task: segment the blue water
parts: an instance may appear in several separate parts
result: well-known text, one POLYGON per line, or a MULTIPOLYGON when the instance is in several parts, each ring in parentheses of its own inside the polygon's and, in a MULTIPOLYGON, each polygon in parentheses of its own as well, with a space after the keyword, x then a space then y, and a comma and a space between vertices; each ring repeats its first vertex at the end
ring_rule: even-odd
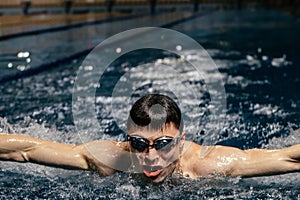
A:
MULTIPOLYGON (((198 89, 200 99, 192 99, 188 96, 181 100, 185 118, 197 123, 187 124, 188 138, 200 144, 210 145, 219 144, 234 146, 244 149, 256 147, 271 148, 280 148, 300 143, 299 126, 299 108, 300 104, 299 85, 300 44, 298 38, 300 31, 299 20, 284 13, 263 10, 253 11, 242 11, 231 11, 213 12, 169 27, 188 35, 199 42, 209 53, 218 67, 218 72, 209 68, 202 70, 203 78, 193 77, 194 69, 190 67, 176 55, 160 50, 141 50, 132 52, 117 59, 107 68, 100 82, 100 86, 96 84, 97 96, 89 101, 96 102, 97 117, 100 125, 97 129, 90 125, 88 120, 82 121, 87 124, 84 130, 76 130, 72 112, 72 100, 73 88, 78 69, 85 59, 84 54, 73 59, 68 59, 40 73, 23 78, 1 83, 0 129, 5 132, 26 134, 41 138, 68 143, 77 143, 94 139, 108 139, 124 140, 123 127, 127 117, 128 105, 124 96, 112 97, 112 90, 119 81, 131 81, 135 90, 131 97, 133 101, 146 92, 155 92, 166 88, 165 75, 169 75, 171 82, 179 93, 187 92, 185 86, 198 89), (207 86, 219 78, 223 80, 226 93, 227 109, 220 112, 225 115, 218 115, 218 120, 211 121, 212 109, 211 99, 212 95, 223 98, 220 90, 209 90, 207 86), (177 75, 168 74, 168 67, 174 67, 185 79, 181 82, 176 79, 177 75), (118 106, 113 113, 110 108, 111 101, 118 106), (130 79, 123 78, 130 71, 130 79)), ((126 199, 255 199, 300 199, 299 180, 299 173, 276 176, 244 179, 230 178, 187 180, 171 178, 160 184, 144 183, 131 177, 127 174, 116 174, 110 177, 102 178, 92 172, 87 172, 58 169, 26 163, 0 162, 0 196, 7 199, 28 198, 47 198, 60 199, 64 198, 97 199, 111 198, 126 199)), ((159 26, 187 15, 166 17, 161 23, 151 18, 147 18, 101 24, 62 31, 11 39, 0 42, 1 54, 14 53, 21 51, 30 52, 31 65, 38 66, 92 47, 109 36, 130 28, 145 26, 159 26)), ((199 52, 191 50, 183 50, 186 61, 195 60, 201 62, 199 52)), ((1 61, 1 75, 13 72, 17 69, 7 69, 7 60, 1 61)))

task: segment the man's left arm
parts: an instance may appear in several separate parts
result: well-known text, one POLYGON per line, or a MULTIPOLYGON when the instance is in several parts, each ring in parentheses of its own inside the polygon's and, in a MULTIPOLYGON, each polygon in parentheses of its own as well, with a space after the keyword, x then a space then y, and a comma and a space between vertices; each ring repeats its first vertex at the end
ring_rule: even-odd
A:
POLYGON ((295 145, 290 147, 277 150, 253 149, 243 151, 237 150, 237 155, 231 164, 230 171, 228 175, 233 176, 248 177, 259 176, 274 175, 295 172, 300 172, 300 145, 295 145))

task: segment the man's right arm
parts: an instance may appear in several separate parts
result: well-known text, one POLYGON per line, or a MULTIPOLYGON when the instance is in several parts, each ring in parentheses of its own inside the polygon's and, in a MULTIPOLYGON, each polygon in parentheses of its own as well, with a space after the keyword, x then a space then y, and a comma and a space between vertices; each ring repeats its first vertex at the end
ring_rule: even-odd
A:
MULTIPOLYGON (((111 154, 113 150, 123 151, 112 141, 100 140, 78 145, 57 143, 32 137, 30 136, 14 134, 0 134, 0 160, 7 160, 21 162, 29 162, 51 166, 53 166, 70 169, 74 169, 93 170, 104 176, 114 174, 115 169, 106 165, 109 164, 115 165, 117 162, 117 156, 111 154)), ((120 160, 124 161, 124 158, 120 160)))
POLYGON ((85 157, 84 145, 79 145, 63 144, 40 139, 31 137, 31 136, 11 134, 0 134, 0 160, 8 160, 20 162, 29 162, 66 168, 83 169, 89 169, 89 165, 85 157))

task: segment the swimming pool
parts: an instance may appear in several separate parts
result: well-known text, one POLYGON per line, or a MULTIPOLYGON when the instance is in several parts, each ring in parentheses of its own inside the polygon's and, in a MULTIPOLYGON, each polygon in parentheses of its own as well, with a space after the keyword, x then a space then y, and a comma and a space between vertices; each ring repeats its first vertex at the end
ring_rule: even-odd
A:
MULTIPOLYGON (((131 70, 130 81, 135 80, 133 99, 147 92, 154 92, 165 88, 164 74, 168 74, 168 67, 175 67, 179 74, 187 77, 182 84, 198 89, 200 97, 196 101, 188 97, 182 100, 186 118, 199 122, 199 124, 189 126, 190 138, 201 144, 222 144, 239 147, 245 149, 254 147, 279 148, 300 142, 299 132, 290 131, 299 129, 299 70, 300 58, 298 54, 300 46, 297 39, 300 34, 299 20, 285 14, 267 10, 249 11, 240 11, 213 12, 169 27, 186 34, 198 41, 210 53, 220 71, 208 69, 202 71, 204 79, 193 77, 193 70, 177 56, 168 52, 151 49, 135 51, 119 58, 109 66, 100 82, 101 88, 96 83, 97 97, 91 100, 96 102, 100 129, 91 129, 88 121, 84 121, 86 128, 78 131, 74 125, 72 113, 72 94, 77 70, 85 59, 84 55, 66 61, 57 66, 32 76, 3 83, 0 85, 1 91, 1 131, 26 134, 46 139, 70 143, 79 143, 85 140, 107 138, 124 140, 124 133, 120 128, 125 121, 114 121, 114 116, 126 119, 128 106, 122 97, 112 98, 112 89, 127 71, 131 70), (208 80, 213 81, 221 77, 225 84, 227 107, 225 119, 220 115, 222 126, 209 120, 210 112, 210 98, 212 94, 220 96, 220 91, 216 90, 212 91, 207 88, 208 80), (112 113, 110 106, 111 101, 118 103, 117 113, 112 113)), ((0 198, 14 199, 19 198, 79 198, 102 199, 107 198, 130 199, 200 199, 300 199, 299 180, 299 173, 277 176, 245 179, 231 178, 188 180, 170 178, 161 184, 152 184, 133 179, 127 174, 116 174, 110 177, 100 178, 96 173, 58 169, 30 164, 23 164, 7 162, 0 162, 0 198)), ((38 36, 27 36, 1 42, 1 52, 30 51, 36 65, 67 56, 95 45, 109 36, 123 30, 147 25, 159 26, 164 23, 157 24, 149 19, 132 20, 83 27, 66 31, 42 34, 38 36), (105 35, 104 31, 112 31, 105 35), (42 43, 42 47, 35 44, 42 43)), ((184 51, 187 61, 192 60, 201 61, 201 55, 192 49, 184 51)), ((173 74, 173 82, 179 93, 186 90, 173 74)))

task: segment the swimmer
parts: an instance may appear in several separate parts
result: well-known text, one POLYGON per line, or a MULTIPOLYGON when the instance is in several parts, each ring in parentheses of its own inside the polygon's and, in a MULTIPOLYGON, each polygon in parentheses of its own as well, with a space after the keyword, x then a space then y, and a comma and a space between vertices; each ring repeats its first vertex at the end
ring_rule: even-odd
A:
POLYGON ((186 133, 183 129, 183 122, 180 109, 172 99, 163 95, 151 94, 143 97, 136 102, 131 109, 127 124, 127 140, 124 142, 118 142, 106 140, 99 140, 77 145, 58 143, 40 139, 34 138, 30 136, 13 134, 0 134, 0 160, 5 161, 29 162, 65 168, 88 170, 92 170, 96 171, 103 176, 107 176, 119 171, 138 172, 143 177, 154 182, 162 182, 167 176, 178 175, 192 179, 215 176, 248 177, 274 175, 295 172, 300 172, 300 144, 277 150, 256 149, 242 150, 236 148, 224 146, 202 146, 195 143, 185 140, 186 133))

